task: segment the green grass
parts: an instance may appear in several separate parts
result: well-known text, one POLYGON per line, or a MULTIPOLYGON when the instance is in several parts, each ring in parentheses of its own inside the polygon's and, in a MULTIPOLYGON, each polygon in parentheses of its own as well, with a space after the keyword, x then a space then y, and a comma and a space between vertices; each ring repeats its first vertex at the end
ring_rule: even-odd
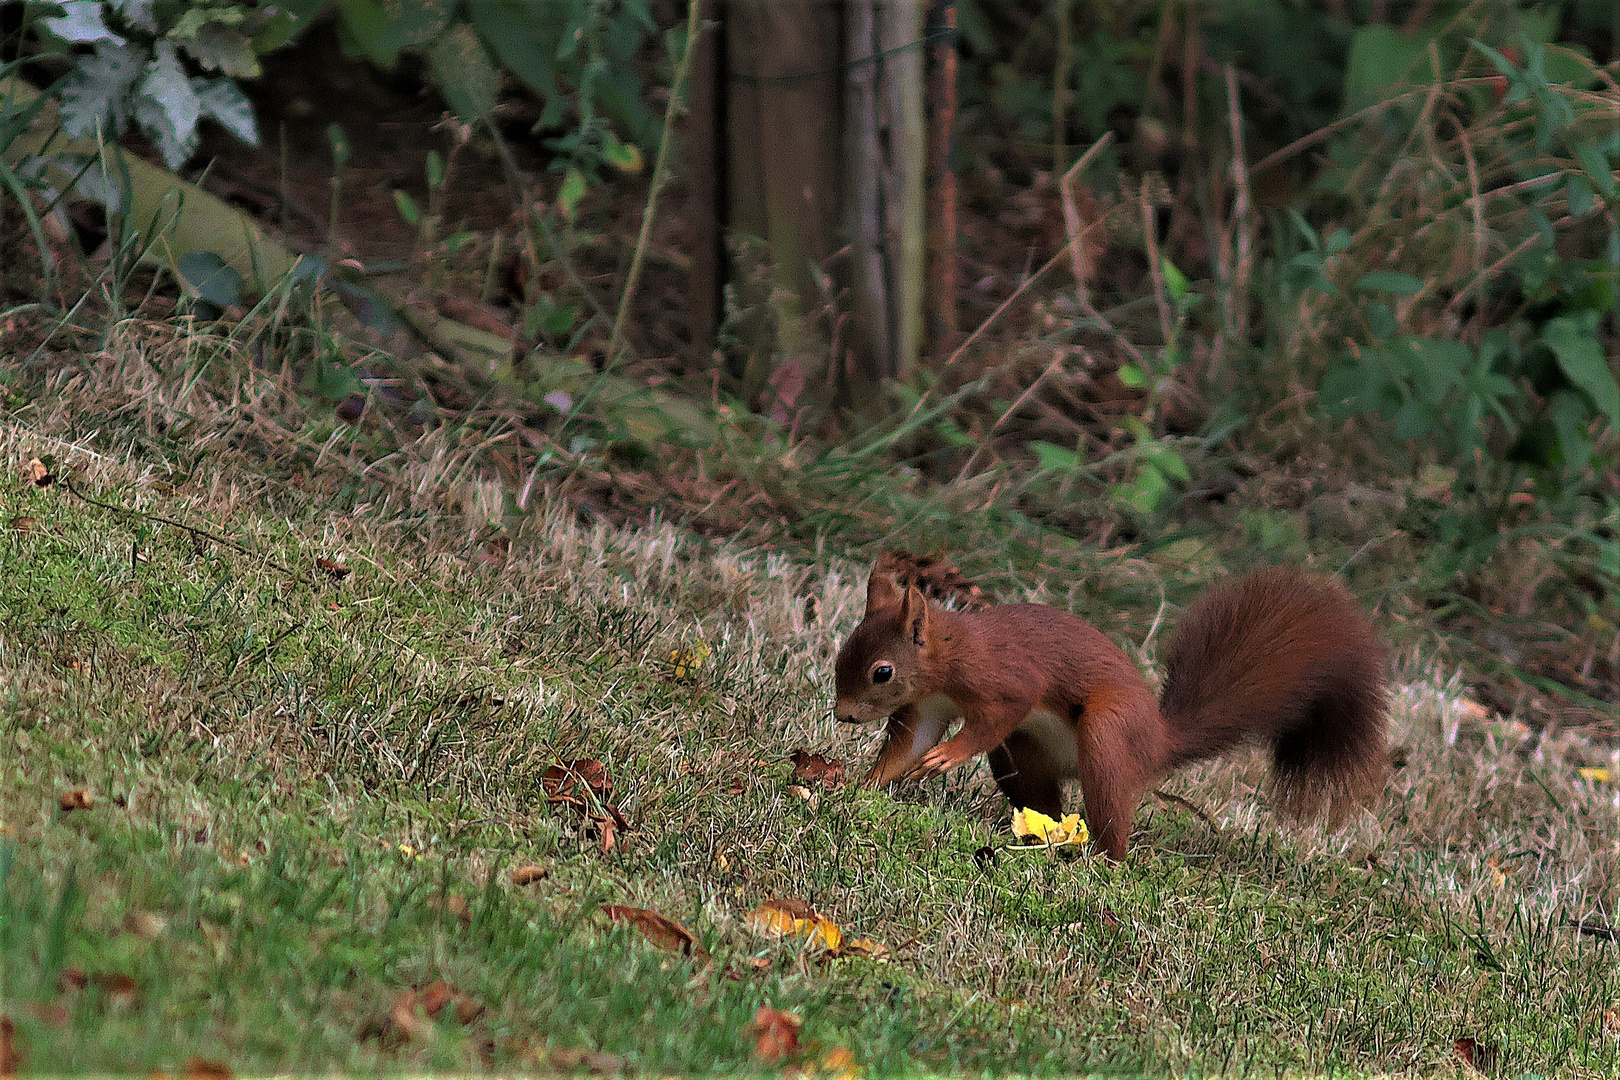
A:
MULTIPOLYGON (((1195 768, 1170 785, 1214 814, 1218 832, 1176 806, 1148 801, 1126 865, 1002 850, 992 864, 974 853, 1006 844, 1004 812, 981 770, 893 797, 846 788, 795 792, 786 758, 802 745, 855 761, 869 740, 830 721, 826 692, 835 640, 858 616, 860 568, 809 553, 744 551, 663 528, 581 527, 560 506, 543 505, 518 528, 508 558, 490 560, 477 513, 411 512, 289 490, 234 458, 214 469, 192 463, 177 494, 155 485, 165 459, 126 464, 13 426, 0 439, 9 467, 49 449, 88 495, 222 531, 252 555, 79 502, 60 487, 8 491, 0 521, 30 515, 34 528, 0 532, 0 997, 36 1072, 175 1070, 195 1054, 244 1072, 545 1068, 551 1050, 601 1049, 640 1073, 753 1072, 752 1016, 763 1003, 801 1015, 808 1060, 846 1046, 867 1072, 1360 1073, 1451 1068, 1456 1038, 1495 1048, 1501 1076, 1620 1069, 1620 1040, 1604 1018, 1620 1005, 1615 945, 1573 933, 1563 921, 1613 903, 1620 815, 1613 793, 1575 774, 1605 751, 1569 736, 1537 739, 1460 720, 1455 696, 1407 662, 1394 720, 1408 759, 1380 808, 1338 835, 1280 829, 1261 809, 1255 760, 1195 768), (797 897, 894 950, 891 962, 826 959, 748 930, 746 913, 769 896, 797 897), (538 780, 550 763, 600 758, 633 825, 608 853, 568 809, 548 807, 538 780), (408 1040, 391 1032, 388 1009, 401 991, 444 978, 483 1007, 408 1040), (698 957, 666 953, 599 914, 604 902, 651 907, 690 926, 704 948, 698 957), (134 996, 59 985, 67 967, 134 978, 134 996), (704 641, 714 652, 695 678, 678 678, 668 654, 704 641), (315 559, 342 555, 354 573, 339 583, 313 572, 315 559), (84 786, 96 806, 64 814, 57 797, 84 786), (533 862, 550 877, 519 889, 508 871, 533 862)), ((476 483, 449 502, 476 508, 476 483)))

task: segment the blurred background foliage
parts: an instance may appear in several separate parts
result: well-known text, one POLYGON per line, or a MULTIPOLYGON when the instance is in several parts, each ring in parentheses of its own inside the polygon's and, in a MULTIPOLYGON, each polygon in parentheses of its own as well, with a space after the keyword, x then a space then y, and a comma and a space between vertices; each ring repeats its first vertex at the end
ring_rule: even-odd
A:
MULTIPOLYGON (((754 237, 726 234, 714 328, 700 332, 689 317, 707 229, 726 218, 701 195, 725 192, 723 123, 726 66, 705 69, 685 3, 626 0, 167 2, 163 0, 11 0, 0 5, 0 197, 6 408, 13 411, 136 321, 174 342, 173 361, 224 398, 257 379, 279 378, 290 470, 339 432, 357 461, 388 462, 434 432, 459 431, 467 469, 502 480, 510 494, 488 526, 498 536, 541 483, 608 521, 672 512, 698 528, 787 545, 936 547, 1009 596, 1036 580, 1138 639, 1159 606, 1248 563, 1305 559, 1342 574, 1409 637, 1464 667, 1487 703, 1542 720, 1611 725, 1620 685, 1620 389, 1619 8, 1609 0, 1126 0, 960 0, 951 37, 937 4, 919 49, 953 41, 959 61, 951 159, 959 186, 957 326, 922 343, 923 361, 854 401, 841 384, 849 271, 837 253, 799 268, 814 288, 790 297, 754 237), (201 197, 143 221, 113 140, 174 170, 303 262, 279 278, 168 233, 164 220, 206 212, 201 197)), ((696 11, 709 47, 725 40, 731 6, 696 11)), ((388 472, 369 466, 339 492, 352 499, 388 472)))

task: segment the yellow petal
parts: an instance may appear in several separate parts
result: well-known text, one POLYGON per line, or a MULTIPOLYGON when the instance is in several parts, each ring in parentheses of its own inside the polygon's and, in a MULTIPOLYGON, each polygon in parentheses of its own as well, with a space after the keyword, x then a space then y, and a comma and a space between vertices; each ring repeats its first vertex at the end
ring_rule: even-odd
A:
POLYGON ((1606 768, 1582 768, 1578 770, 1580 775, 1587 780, 1594 783, 1611 783, 1611 771, 1606 768))

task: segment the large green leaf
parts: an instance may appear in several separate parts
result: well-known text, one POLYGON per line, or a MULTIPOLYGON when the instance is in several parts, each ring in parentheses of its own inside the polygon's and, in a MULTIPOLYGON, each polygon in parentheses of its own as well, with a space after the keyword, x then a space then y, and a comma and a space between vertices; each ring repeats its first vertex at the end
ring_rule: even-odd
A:
POLYGON ((1620 424, 1620 387, 1605 358, 1594 328, 1571 316, 1560 316, 1549 321, 1542 332, 1542 341, 1555 356, 1560 368, 1573 384, 1585 393, 1612 424, 1620 424))
POLYGON ((463 23, 455 26, 435 40, 428 51, 435 79, 447 102, 462 120, 472 122, 482 119, 494 108, 500 87, 500 75, 479 37, 472 27, 463 23))

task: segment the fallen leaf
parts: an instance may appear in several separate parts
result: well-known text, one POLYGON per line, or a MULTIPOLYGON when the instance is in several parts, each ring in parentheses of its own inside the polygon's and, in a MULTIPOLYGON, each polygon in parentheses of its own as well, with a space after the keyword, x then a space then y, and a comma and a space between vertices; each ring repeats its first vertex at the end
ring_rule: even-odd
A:
POLYGON ((835 1047, 822 1056, 817 1065, 818 1073, 831 1077, 835 1080, 855 1080, 860 1074, 860 1068, 854 1054, 845 1047, 835 1047))
POLYGON ((10 526, 14 531, 25 534, 29 533, 33 530, 36 523, 36 518, 31 516, 17 516, 10 519, 10 526))
POLYGON ((87 974, 76 965, 68 965, 59 973, 56 983, 58 992, 82 989, 88 986, 89 978, 87 974))
POLYGON ((1611 783, 1611 771, 1607 768, 1580 768, 1578 771, 1580 776, 1592 783, 1611 783))
POLYGON ((127 1009, 134 1005, 137 992, 137 984, 133 977, 121 972, 93 972, 87 977, 90 983, 103 991, 107 998, 107 1004, 115 1009, 127 1009))
POLYGON ((807 802, 812 810, 819 805, 819 797, 812 793, 808 788, 801 785, 788 785, 787 793, 798 799, 807 802))
POLYGON ((25 483, 38 487, 45 487, 53 483, 55 478, 49 466, 40 459, 31 459, 23 468, 22 473, 25 483))
POLYGON ((818 783, 831 788, 841 782, 845 769, 845 763, 839 760, 829 759, 818 753, 811 753, 802 749, 793 752, 791 759, 793 766, 792 779, 807 783, 818 783))
POLYGON ((561 1071, 582 1068, 599 1075, 617 1074, 623 1070, 624 1063, 622 1057, 606 1052, 575 1049, 552 1050, 548 1056, 548 1062, 552 1067, 561 1071))
POLYGON ((798 1035, 802 1022, 796 1015, 767 1006, 761 1005, 753 1021, 753 1030, 756 1037, 754 1056, 767 1064, 775 1064, 798 1054, 800 1049, 798 1035))
POLYGON ((61 1002, 34 1003, 30 1008, 36 1018, 42 1023, 52 1027, 60 1027, 66 1025, 71 1018, 71 1011, 67 1005, 61 1002))
POLYGON ((431 1031, 430 1021, 437 1020, 449 1008, 459 1023, 466 1025, 482 1013, 482 1006, 441 978, 422 988, 403 991, 395 999, 389 1011, 389 1017, 396 1031, 407 1038, 417 1038, 431 1031))
POLYGON ((840 951, 843 956, 860 956, 878 960, 888 960, 889 951, 886 946, 872 939, 863 937, 846 941, 840 951))
POLYGON ((607 854, 614 850, 616 843, 616 828, 613 818, 602 818, 594 819, 601 832, 600 850, 603 854, 607 854))
POLYGON ((668 655, 668 660, 673 666, 675 679, 683 680, 694 678, 712 653, 708 645, 700 641, 691 648, 672 650, 668 655))
POLYGON ((763 903, 748 914, 746 921, 752 930, 782 936, 795 935, 807 937, 807 944, 818 945, 834 953, 838 952, 842 943, 842 931, 835 923, 816 912, 801 900, 774 898, 763 903))
POLYGON ((435 898, 429 903, 429 907, 437 912, 442 916, 453 918, 461 924, 463 928, 470 927, 472 919, 469 907, 465 898, 457 895, 450 895, 440 898, 435 898))
POLYGON ((1025 847, 1043 847, 1077 846, 1087 842, 1089 834, 1086 824, 1077 813, 1067 815, 1059 822, 1037 811, 1026 809, 1014 809, 1012 821, 1012 830, 1015 835, 1035 839, 1037 843, 1025 847))
MULTIPOLYGON (((542 774, 541 781, 542 789, 550 805, 570 807, 585 817, 600 817, 594 812, 597 804, 611 819, 611 825, 622 830, 629 830, 629 825, 620 812, 608 799, 614 787, 604 765, 595 759, 579 759, 547 767, 542 774)), ((611 830, 604 828, 603 851, 611 850, 614 842, 611 830)))
POLYGON ((154 940, 161 936, 167 924, 167 920, 162 916, 147 911, 132 911, 126 915, 122 922, 122 928, 126 932, 147 940, 154 940))
POLYGON ((317 557, 316 562, 317 568, 324 572, 334 580, 342 580, 350 574, 351 570, 340 562, 324 557, 317 557))
POLYGON ((185 1063, 183 1075, 188 1080, 231 1080, 234 1074, 227 1065, 194 1055, 185 1063))
POLYGON ((0 1016, 0 1080, 14 1080, 19 1066, 24 1061, 24 1056, 18 1044, 13 1021, 8 1016, 0 1016))
POLYGON ((513 884, 517 886, 526 886, 541 881, 549 876, 549 871, 541 866, 531 864, 518 867, 512 871, 511 878, 513 884))
POLYGON ((612 921, 625 922, 635 926, 652 943, 668 951, 677 951, 690 954, 695 946, 695 938, 684 926, 654 911, 630 906, 604 904, 602 909, 612 921))
POLYGON ((79 809, 88 810, 94 807, 94 797, 86 788, 68 790, 59 796, 59 805, 65 814, 79 809))

